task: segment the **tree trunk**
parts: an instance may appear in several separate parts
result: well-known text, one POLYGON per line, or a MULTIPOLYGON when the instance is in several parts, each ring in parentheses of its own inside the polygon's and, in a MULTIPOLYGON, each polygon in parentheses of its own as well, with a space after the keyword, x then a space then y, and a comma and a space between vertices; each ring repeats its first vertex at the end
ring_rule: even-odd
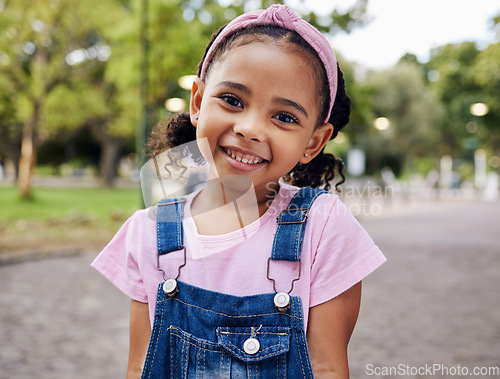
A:
POLYGON ((113 187, 117 175, 119 159, 121 150, 127 140, 123 137, 115 137, 107 133, 104 126, 110 120, 104 119, 97 119, 88 123, 88 127, 93 135, 99 143, 101 147, 101 155, 99 165, 99 172, 102 185, 106 187, 113 187))
POLYGON ((112 187, 114 183, 117 173, 118 162, 122 146, 123 146, 123 138, 114 138, 109 136, 101 140, 101 145, 102 149, 100 161, 100 173, 102 184, 106 187, 112 187))
POLYGON ((34 139, 35 130, 39 120, 40 114, 40 103, 35 101, 34 105, 32 118, 25 123, 23 127, 23 133, 21 147, 21 152, 19 162, 19 167, 17 183, 19 193, 24 198, 29 198, 31 194, 31 181, 35 164, 36 158, 34 139))

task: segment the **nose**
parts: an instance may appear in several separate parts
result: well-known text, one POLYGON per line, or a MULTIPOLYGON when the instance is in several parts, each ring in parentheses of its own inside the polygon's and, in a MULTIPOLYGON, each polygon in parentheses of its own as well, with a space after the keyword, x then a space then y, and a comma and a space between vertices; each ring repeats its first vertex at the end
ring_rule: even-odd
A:
POLYGON ((266 136, 266 125, 265 120, 263 117, 256 114, 249 114, 236 121, 233 130, 235 134, 248 140, 261 142, 265 140, 266 136))

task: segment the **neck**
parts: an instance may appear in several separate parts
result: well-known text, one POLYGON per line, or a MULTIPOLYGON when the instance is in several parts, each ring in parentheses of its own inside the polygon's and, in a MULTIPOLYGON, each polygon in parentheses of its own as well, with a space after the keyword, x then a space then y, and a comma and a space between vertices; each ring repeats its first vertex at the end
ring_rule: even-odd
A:
POLYGON ((261 217, 265 212, 266 212, 273 200, 277 196, 280 187, 278 182, 269 182, 263 186, 255 188, 255 192, 259 209, 259 213, 261 217))
POLYGON ((279 183, 268 183, 262 186, 254 188, 253 183, 247 177, 241 176, 232 176, 228 175, 221 178, 213 177, 208 181, 206 186, 195 199, 193 203, 194 208, 193 213, 200 213, 222 207, 230 203, 243 202, 245 208, 258 208, 259 217, 263 215, 267 210, 279 191, 279 183))

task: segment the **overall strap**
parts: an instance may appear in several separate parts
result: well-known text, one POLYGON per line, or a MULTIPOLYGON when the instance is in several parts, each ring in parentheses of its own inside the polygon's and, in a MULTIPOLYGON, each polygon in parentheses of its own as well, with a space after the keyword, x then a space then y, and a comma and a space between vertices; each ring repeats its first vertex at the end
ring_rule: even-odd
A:
POLYGON ((158 202, 157 207, 157 214, 156 219, 157 223, 157 242, 158 254, 161 255, 169 253, 173 251, 180 250, 184 248, 183 239, 183 230, 182 221, 184 210, 184 204, 186 200, 182 198, 175 198, 173 199, 163 199, 158 202))
POLYGON ((271 258, 273 260, 281 260, 298 262, 300 258, 305 228, 309 210, 313 203, 319 195, 327 192, 318 188, 303 187, 294 196, 285 210, 283 210, 277 218, 278 225, 273 244, 271 258))

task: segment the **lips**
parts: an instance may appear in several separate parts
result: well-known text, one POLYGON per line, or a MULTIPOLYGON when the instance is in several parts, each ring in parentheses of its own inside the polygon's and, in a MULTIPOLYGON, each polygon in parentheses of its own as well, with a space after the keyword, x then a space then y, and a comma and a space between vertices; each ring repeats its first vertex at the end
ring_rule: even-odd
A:
POLYGON ((224 155, 227 162, 232 168, 248 172, 259 168, 268 161, 262 157, 249 152, 244 151, 231 147, 221 147, 221 150, 225 153, 224 155))

